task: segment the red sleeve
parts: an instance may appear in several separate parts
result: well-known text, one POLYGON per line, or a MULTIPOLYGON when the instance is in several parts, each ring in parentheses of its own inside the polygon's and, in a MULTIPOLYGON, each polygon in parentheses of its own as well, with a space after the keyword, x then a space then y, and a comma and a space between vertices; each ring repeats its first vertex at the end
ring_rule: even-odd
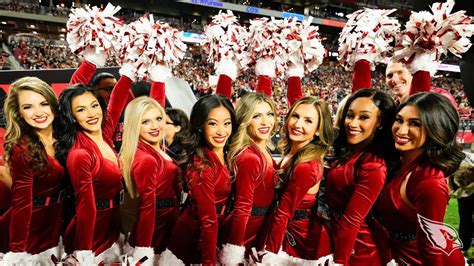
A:
POLYGON ((86 150, 80 149, 75 149, 70 152, 67 159, 67 168, 75 192, 76 208, 76 235, 75 250, 92 250, 96 213, 95 194, 94 194, 92 177, 93 167, 95 163, 91 155, 86 150))
MULTIPOLYGON (((447 184, 442 181, 444 180, 436 179, 431 179, 420 182, 417 186, 414 192, 414 204, 417 214, 434 221, 443 222, 447 204, 449 199, 449 190, 447 184)), ((423 265, 428 265, 439 266, 443 265, 443 251, 432 245, 421 227, 419 222, 417 222, 416 233, 418 245, 418 253, 423 265)), ((410 179, 415 178, 412 175, 410 179)))
POLYGON ((269 235, 266 242, 266 250, 274 253, 278 253, 283 241, 286 229, 288 224, 291 220, 297 207, 308 191, 312 187, 320 181, 321 177, 321 173, 310 163, 301 163, 295 167, 290 180, 286 188, 279 205, 274 215, 269 235))
POLYGON ((335 236, 335 244, 334 263, 348 264, 349 258, 354 247, 356 237, 362 223, 378 197, 383 187, 386 177, 386 168, 384 164, 379 162, 367 162, 363 164, 361 169, 356 171, 355 182, 355 188, 344 212, 341 223, 335 236))
POLYGON ((258 180, 261 175, 260 167, 261 163, 257 155, 252 153, 244 153, 238 157, 236 162, 237 166, 237 170, 235 182, 234 209, 232 212, 232 219, 230 231, 231 232, 228 237, 227 242, 235 245, 242 246, 249 217, 250 217, 253 204, 255 186, 257 185, 258 180))
POLYGON ((362 59, 363 60, 359 60, 355 63, 354 70, 352 80, 352 93, 354 93, 359 90, 362 89, 367 88, 371 88, 371 69, 370 62, 366 60, 362 59))
POLYGON ((224 74, 220 74, 219 77, 217 84, 216 90, 216 94, 220 94, 224 96, 230 100, 231 99, 232 91, 232 79, 228 76, 224 74))
POLYGON ((416 72, 413 76, 411 84, 409 96, 419 92, 429 92, 431 88, 431 79, 430 72, 428 71, 421 71, 421 70, 416 72))
POLYGON ((71 76, 70 84, 82 83, 83 84, 89 84, 90 81, 94 74, 96 70, 96 66, 94 64, 87 61, 83 61, 79 67, 74 73, 72 77, 71 76))
POLYGON ((154 99, 164 108, 165 108, 166 98, 166 94, 165 83, 163 82, 152 82, 150 93, 150 97, 154 99))
POLYGON ((107 120, 105 125, 103 129, 104 130, 103 134, 111 140, 116 126, 125 107, 128 103, 130 99, 129 95, 130 87, 131 89, 132 80, 125 76, 121 76, 121 77, 114 87, 110 99, 107 112, 107 120))
POLYGON ((297 100, 298 100, 303 97, 303 94, 301 84, 301 78, 297 76, 293 76, 293 77, 288 78, 288 88, 287 92, 288 104, 290 108, 297 100))
POLYGON ((211 167, 207 166, 200 172, 198 169, 195 173, 196 177, 193 181, 198 183, 193 186, 192 192, 195 196, 198 215, 201 225, 201 231, 200 240, 202 252, 202 261, 203 265, 214 265, 216 261, 217 234, 218 232, 218 223, 215 204, 214 193, 214 189, 215 181, 217 177, 211 167))
POLYGON ((133 179, 136 187, 139 194, 138 213, 136 224, 136 247, 150 247, 152 240, 155 222, 156 204, 155 192, 156 184, 156 178, 158 175, 158 165, 156 160, 150 155, 135 157, 135 162, 132 172, 133 179))
POLYGON ((32 212, 33 182, 34 173, 29 165, 28 161, 21 148, 14 148, 11 162, 12 190, 12 199, 10 231, 10 252, 21 252, 26 251, 30 224, 31 220, 32 212))
POLYGON ((263 75, 259 75, 258 78, 257 86, 256 91, 257 93, 261 93, 265 94, 270 97, 272 97, 272 80, 270 77, 263 75))

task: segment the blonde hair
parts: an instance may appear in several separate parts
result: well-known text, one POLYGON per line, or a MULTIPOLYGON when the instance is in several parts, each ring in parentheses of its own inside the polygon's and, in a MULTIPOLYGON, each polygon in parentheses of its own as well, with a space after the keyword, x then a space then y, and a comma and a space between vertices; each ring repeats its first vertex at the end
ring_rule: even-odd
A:
POLYGON ((158 108, 164 120, 165 114, 164 110, 158 102, 152 98, 145 96, 141 96, 131 101, 126 108, 124 117, 123 140, 120 152, 120 157, 122 161, 122 172, 128 192, 133 199, 139 195, 131 175, 131 170, 140 138, 140 130, 143 114, 152 108, 158 108))
MULTIPOLYGON (((233 169, 235 174, 236 168, 235 159, 243 150, 252 145, 260 149, 251 138, 248 131, 250 124, 251 124, 256 107, 260 103, 267 103, 270 107, 274 115, 273 115, 275 122, 270 136, 272 136, 276 133, 278 117, 276 113, 276 108, 274 103, 267 95, 260 93, 248 93, 239 100, 236 107, 236 116, 239 126, 234 137, 229 149, 228 157, 231 169, 233 169)), ((274 146, 270 139, 266 143, 268 148, 273 149, 274 146)), ((263 151, 260 151, 263 157, 263 151)), ((264 165, 264 166, 266 170, 266 165, 264 165)))
POLYGON ((31 155, 30 162, 34 171, 36 172, 46 170, 46 166, 48 163, 46 151, 32 127, 26 122, 20 112, 19 99, 20 92, 25 91, 32 91, 44 97, 50 106, 53 115, 57 114, 59 109, 57 97, 51 87, 47 83, 36 77, 24 77, 11 84, 8 95, 4 105, 4 114, 6 118, 6 128, 4 150, 4 157, 6 162, 10 163, 13 147, 18 144, 22 138, 27 137, 28 139, 28 148, 31 155))
POLYGON ((283 157, 291 151, 292 142, 289 138, 288 133, 288 122, 298 106, 304 104, 312 105, 316 110, 319 116, 317 130, 318 135, 313 138, 313 140, 299 150, 291 157, 288 168, 287 166, 284 171, 287 176, 297 164, 310 161, 317 160, 321 162, 330 147, 333 144, 334 138, 331 117, 331 113, 327 104, 325 101, 312 96, 308 96, 300 99, 292 105, 287 116, 282 129, 282 138, 279 143, 279 146, 282 151, 283 157))

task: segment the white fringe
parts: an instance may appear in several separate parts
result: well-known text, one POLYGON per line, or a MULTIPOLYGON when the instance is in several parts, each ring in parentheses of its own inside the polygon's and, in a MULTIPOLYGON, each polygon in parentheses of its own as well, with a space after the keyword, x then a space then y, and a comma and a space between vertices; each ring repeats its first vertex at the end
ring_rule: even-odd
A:
POLYGON ((219 261, 220 261, 222 265, 237 265, 244 262, 245 252, 245 246, 239 246, 231 244, 224 244, 219 254, 219 261))
POLYGON ((330 265, 335 265, 333 259, 333 254, 331 254, 320 258, 316 260, 307 260, 290 256, 289 257, 289 261, 288 265, 301 266, 322 266, 326 265, 327 262, 329 266, 330 265))
POLYGON ((104 251, 100 254, 96 256, 96 262, 98 263, 102 262, 106 264, 115 263, 120 262, 122 258, 122 254, 123 254, 122 250, 124 246, 124 239, 125 239, 123 234, 120 234, 120 235, 116 242, 112 244, 112 246, 104 251))
POLYGON ((393 259, 386 264, 388 266, 398 266, 398 262, 397 264, 396 261, 393 259))
POLYGON ((285 252, 283 251, 279 251, 279 253, 277 254, 270 252, 267 251, 263 257, 261 262, 260 265, 289 265, 291 261, 290 260, 291 257, 285 252))
POLYGON ((53 247, 40 253, 33 255, 32 254, 32 259, 36 266, 37 265, 45 266, 48 265, 53 266, 56 264, 51 260, 51 256, 52 256, 56 257, 58 261, 62 261, 66 256, 65 250, 64 250, 61 239, 58 245, 59 246, 53 247))
POLYGON ((185 265, 182 260, 181 260, 174 255, 169 249, 167 249, 161 253, 157 262, 157 265, 172 266, 183 266, 185 265))
MULTIPOLYGON (((74 257, 75 257, 78 264, 82 266, 82 265, 86 265, 90 266, 94 265, 98 265, 98 263, 96 261, 94 253, 93 254, 92 250, 81 250, 77 251, 74 251, 74 257)), ((72 263, 72 265, 77 265, 74 263, 72 263)), ((69 263, 67 262, 66 262, 67 264, 69 263)))
POLYGON ((0 266, 12 266, 10 265, 26 266, 33 265, 32 255, 26 252, 9 252, 5 254, 0 262, 0 266))

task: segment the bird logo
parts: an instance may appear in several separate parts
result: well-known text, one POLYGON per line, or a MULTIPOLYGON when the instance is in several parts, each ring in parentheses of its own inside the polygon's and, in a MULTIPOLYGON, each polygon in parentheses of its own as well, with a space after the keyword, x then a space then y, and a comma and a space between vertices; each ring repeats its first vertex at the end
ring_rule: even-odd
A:
POLYGON ((419 214, 417 214, 419 224, 425 234, 430 242, 432 246, 436 247, 442 251, 448 256, 457 249, 462 249, 463 245, 459 237, 458 233, 453 226, 440 222, 429 219, 419 214))

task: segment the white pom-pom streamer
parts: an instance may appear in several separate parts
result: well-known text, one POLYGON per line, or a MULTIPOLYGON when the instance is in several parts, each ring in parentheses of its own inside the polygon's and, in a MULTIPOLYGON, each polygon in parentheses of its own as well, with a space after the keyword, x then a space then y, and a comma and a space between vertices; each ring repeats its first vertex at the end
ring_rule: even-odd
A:
POLYGON ((152 15, 147 16, 145 15, 138 20, 129 24, 128 28, 124 34, 123 42, 120 54, 120 57, 123 63, 130 62, 136 67, 136 76, 141 79, 147 79, 152 68, 157 65, 163 65, 170 67, 177 65, 183 58, 187 47, 183 42, 180 32, 166 23, 162 23, 158 21, 155 22, 152 15))
POLYGON ((269 58, 275 62, 276 70, 276 74, 284 73, 288 59, 288 41, 285 37, 291 33, 295 22, 288 20, 277 20, 273 18, 270 20, 267 18, 257 18, 250 21, 249 33, 250 35, 248 50, 250 51, 252 60, 256 61, 260 59, 265 59, 269 58))
POLYGON ((67 22, 67 41, 71 50, 77 54, 81 54, 88 47, 94 48, 97 52, 104 51, 111 53, 120 40, 119 36, 121 33, 123 25, 120 19, 113 15, 120 10, 120 6, 115 7, 109 3, 104 10, 94 6, 91 8, 87 5, 83 8, 79 8, 73 9, 67 22))
POLYGON ((314 18, 310 17, 302 23, 291 22, 290 25, 294 26, 292 32, 285 37, 288 41, 287 48, 289 54, 288 57, 289 62, 295 65, 303 65, 308 72, 312 72, 323 62, 325 50, 319 38, 318 27, 310 25, 313 19, 314 18))
POLYGON ((226 13, 220 11, 218 15, 214 16, 212 21, 205 29, 206 40, 203 44, 204 49, 208 54, 208 61, 215 64, 215 68, 217 68, 219 62, 223 59, 227 59, 236 62, 239 69, 244 70, 247 66, 249 62, 249 55, 246 48, 247 48, 249 35, 247 30, 239 24, 237 19, 229 9, 226 13))
POLYGON ((434 3, 431 8, 431 13, 427 11, 416 12, 412 12, 409 20, 406 25, 406 29, 402 32, 402 37, 398 40, 396 50, 393 59, 401 61, 405 63, 411 63, 416 56, 423 54, 429 54, 434 62, 439 61, 442 55, 446 55, 449 51, 459 57, 471 47, 471 43, 469 39, 474 32, 474 26, 471 17, 465 15, 465 11, 460 11, 450 14, 454 5, 454 0, 449 0, 445 3, 434 3))
POLYGON ((370 62, 373 70, 376 64, 384 61, 387 54, 392 48, 390 44, 399 33, 400 25, 397 19, 388 17, 395 9, 390 10, 374 9, 365 8, 348 15, 348 20, 339 37, 338 59, 347 69, 352 69, 357 61, 364 58, 370 62))

